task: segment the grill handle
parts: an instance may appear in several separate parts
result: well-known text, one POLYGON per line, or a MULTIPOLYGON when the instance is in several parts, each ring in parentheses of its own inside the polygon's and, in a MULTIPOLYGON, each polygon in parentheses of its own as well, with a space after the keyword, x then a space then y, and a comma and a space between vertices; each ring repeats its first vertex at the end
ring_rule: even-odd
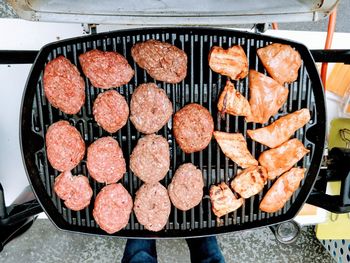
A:
POLYGON ((338 148, 334 147, 329 153, 327 162, 328 168, 320 170, 319 176, 315 184, 315 186, 306 203, 308 203, 335 213, 350 213, 350 149, 342 148, 338 148), (330 181, 341 181, 341 187, 339 195, 329 195, 325 193, 327 184, 330 181))
POLYGON ((350 50, 342 49, 325 50, 321 49, 323 50, 310 50, 315 62, 325 62, 334 63, 338 62, 341 63, 350 64, 350 50))

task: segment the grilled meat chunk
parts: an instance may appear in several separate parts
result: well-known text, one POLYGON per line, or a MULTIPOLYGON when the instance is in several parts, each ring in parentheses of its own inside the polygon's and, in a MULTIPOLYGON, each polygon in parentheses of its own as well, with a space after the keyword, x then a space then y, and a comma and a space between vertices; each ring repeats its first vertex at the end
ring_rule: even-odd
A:
POLYGON ((265 168, 261 166, 252 166, 238 173, 231 183, 231 188, 236 192, 242 197, 244 198, 248 198, 254 195, 255 195, 261 191, 266 183, 267 179, 267 172, 265 168))
POLYGON ((310 119, 310 113, 308 109, 305 108, 300 110, 284 116, 280 118, 270 125, 259 129, 253 130, 247 130, 247 134, 254 140, 271 148, 274 148, 280 145, 284 142, 288 140, 295 132, 297 130, 304 126, 310 119))
POLYGON ((285 83, 290 83, 296 80, 298 76, 298 71, 301 65, 301 58, 299 53, 290 46, 284 44, 274 43, 263 48, 258 49, 257 52, 259 58, 269 74, 269 75, 279 83, 283 85, 285 83))
POLYGON ((245 199, 241 198, 237 199, 231 190, 227 185, 225 182, 223 182, 216 186, 216 185, 211 186, 210 191, 210 195, 212 207, 212 209, 214 213, 217 217, 220 217, 224 215, 234 211, 241 207, 245 199))
POLYGON ((234 80, 237 80, 246 77, 248 73, 248 64, 247 57, 242 47, 238 45, 230 47, 226 50, 221 47, 213 46, 208 56, 210 68, 215 72, 219 73, 219 74, 227 76, 234 80))
POLYGON ((236 116, 247 116, 251 115, 251 111, 250 106, 248 101, 240 92, 236 90, 233 83, 228 80, 227 79, 226 85, 220 96, 217 106, 219 111, 223 113, 227 113, 236 116))
POLYGON ((289 90, 281 85, 271 78, 254 70, 249 70, 249 83, 250 97, 249 101, 251 109, 252 114, 246 117, 246 122, 254 122, 263 124, 267 122, 271 116, 275 115, 285 102, 287 99, 289 90))
POLYGON ((258 165, 258 161, 252 156, 247 147, 247 144, 242 134, 238 133, 230 133, 215 131, 214 136, 224 154, 233 161, 239 166, 243 168, 246 168, 253 165, 258 165))
POLYGON ((305 170, 307 169, 299 168, 292 168, 291 170, 285 173, 276 180, 276 181, 266 194, 261 202, 259 207, 262 211, 270 213, 274 213, 281 209, 290 198, 293 194, 298 188, 302 179, 304 178, 305 170))
POLYGON ((259 156, 259 162, 262 166, 266 168, 268 172, 268 178, 271 180, 275 179, 275 178, 291 168, 304 156, 309 152, 299 140, 294 138, 280 145, 279 147, 265 151, 259 156))

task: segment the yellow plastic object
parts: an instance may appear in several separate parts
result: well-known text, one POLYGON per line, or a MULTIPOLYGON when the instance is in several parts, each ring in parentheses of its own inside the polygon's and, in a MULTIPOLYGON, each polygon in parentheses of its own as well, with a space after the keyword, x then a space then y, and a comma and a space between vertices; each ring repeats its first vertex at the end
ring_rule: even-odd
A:
MULTIPOLYGON (((332 120, 330 126, 329 141, 328 146, 329 150, 333 148, 334 147, 339 147, 346 148, 346 141, 345 141, 341 138, 341 134, 339 131, 342 129, 348 129, 350 132, 350 119, 348 118, 337 118, 332 120)), ((348 138, 349 139, 350 141, 350 138, 348 138)))

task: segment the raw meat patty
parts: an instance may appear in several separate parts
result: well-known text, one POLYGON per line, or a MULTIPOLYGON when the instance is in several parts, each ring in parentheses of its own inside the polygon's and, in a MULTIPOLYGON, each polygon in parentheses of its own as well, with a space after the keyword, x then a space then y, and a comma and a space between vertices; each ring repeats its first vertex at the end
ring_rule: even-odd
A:
POLYGON ((134 205, 134 211, 138 221, 147 229, 151 231, 160 231, 166 225, 168 218, 170 214, 171 206, 170 200, 166 188, 158 182, 153 184, 143 184, 140 188, 136 193, 134 205))
POLYGON ((63 199, 65 206, 72 210, 77 211, 81 210, 88 206, 90 203, 91 198, 93 194, 92 188, 90 187, 88 178, 84 175, 72 176, 72 174, 69 170, 60 174, 55 180, 54 186, 54 190, 59 198, 63 199))
POLYGON ((69 171, 79 164, 83 158, 85 154, 85 144, 78 130, 74 127, 70 125, 68 121, 62 120, 52 124, 47 130, 46 139, 47 157, 50 163, 53 168, 59 171, 69 171))
POLYGON ((150 134, 156 132, 162 128, 169 120, 173 112, 172 104, 168 97, 163 89, 158 88, 156 84, 152 83, 147 83, 145 84, 141 84, 134 92, 131 99, 130 108, 131 113, 130 118, 136 129, 141 132, 146 134, 150 134))
POLYGON ((170 163, 170 154, 169 145, 166 139, 159 135, 147 135, 139 140, 131 155, 130 160, 130 168, 140 179, 146 183, 155 183, 163 179, 167 173, 169 169, 170 163))
POLYGON ((84 81, 75 65, 72 64, 68 59, 63 56, 59 56, 48 63, 45 68, 44 73, 43 79, 45 96, 52 105, 53 107, 57 108, 63 112, 67 114, 75 114, 79 112, 85 101, 85 85, 84 81))
POLYGON ((84 73, 89 79, 93 86, 97 88, 108 89, 114 87, 118 87, 128 83, 134 75, 134 71, 133 70, 126 59, 120 54, 116 52, 105 52, 95 49, 94 49, 79 56, 79 60, 84 73))
POLYGON ((187 105, 177 112, 176 113, 173 120, 173 131, 177 142, 182 150, 186 153, 191 153, 195 152, 200 151, 207 147, 211 140, 214 128, 214 124, 213 119, 208 110, 202 106, 198 104, 193 103, 187 105))
POLYGON ((114 183, 121 179, 126 171, 126 165, 123 153, 117 141, 111 137, 102 137, 97 140, 91 144, 88 148, 87 153, 87 167, 90 174, 96 181, 107 184, 114 183))
POLYGON ((111 184, 104 187, 98 194, 95 201, 93 212, 93 216, 100 228, 107 232, 107 233, 112 234, 120 230, 125 227, 128 223, 130 215, 132 211, 133 204, 132 199, 130 195, 126 189, 119 182, 118 184, 111 184))
POLYGON ((174 206, 182 211, 186 211, 196 206, 201 202, 203 195, 203 190, 204 184, 202 174, 202 172, 198 169, 191 163, 187 163, 180 166, 176 171, 171 183, 168 187, 168 191, 170 199, 174 206))
POLYGON ((131 52, 133 58, 140 67, 146 70, 149 75, 153 78, 160 81, 164 81, 170 83, 177 83, 181 81, 186 77, 187 69, 187 57, 186 53, 182 50, 168 43, 162 42, 155 40, 151 39, 151 40, 136 44, 132 47, 131 52))
POLYGON ((115 133, 125 125, 127 121, 129 113, 129 108, 127 103, 123 96, 118 93, 117 91, 113 90, 109 90, 98 95, 94 102, 93 109, 93 114, 96 121, 103 129, 110 133, 115 133))

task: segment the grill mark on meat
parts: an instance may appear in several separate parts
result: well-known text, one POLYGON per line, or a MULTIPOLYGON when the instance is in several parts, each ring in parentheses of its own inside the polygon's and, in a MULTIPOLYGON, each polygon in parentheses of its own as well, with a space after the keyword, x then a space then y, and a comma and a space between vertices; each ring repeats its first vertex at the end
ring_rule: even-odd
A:
POLYGON ((245 53, 242 47, 238 45, 229 48, 225 50, 221 47, 213 46, 208 56, 209 66, 213 71, 218 73, 229 77, 234 80, 237 80, 246 77, 248 73, 248 61, 245 53))

